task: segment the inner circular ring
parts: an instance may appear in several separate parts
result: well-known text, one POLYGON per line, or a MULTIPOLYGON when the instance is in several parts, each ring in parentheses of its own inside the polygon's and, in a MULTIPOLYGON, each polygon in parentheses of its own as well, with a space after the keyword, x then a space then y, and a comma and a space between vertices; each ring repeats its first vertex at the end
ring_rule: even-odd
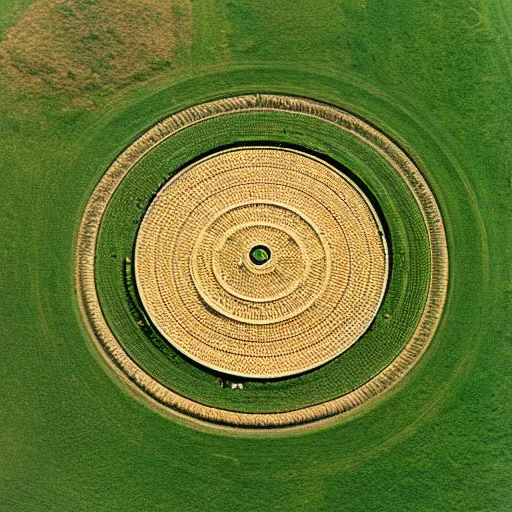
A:
POLYGON ((275 377, 304 371, 331 359, 355 343, 373 319, 382 300, 387 273, 387 256, 385 244, 379 231, 379 221, 367 198, 353 182, 324 161, 297 150, 253 146, 223 150, 191 164, 162 188, 146 213, 138 233, 135 258, 137 283, 142 301, 154 323, 170 342, 191 358, 205 365, 231 374, 275 377), (273 249, 273 257, 267 265, 271 271, 281 252, 279 245, 273 245, 273 240, 281 240, 284 248, 289 242, 282 238, 282 228, 289 230, 305 243, 311 266, 307 280, 290 295, 264 304, 231 296, 218 282, 212 271, 215 249, 229 230, 238 230, 223 270, 241 292, 253 296, 266 289, 269 297, 304 273, 304 267, 297 276, 292 265, 279 260, 280 273, 262 273, 240 269, 238 255, 246 257, 255 245, 262 244, 273 249), (278 236, 256 225, 270 222, 281 228, 278 236), (240 228, 248 223, 255 223, 256 229, 240 232, 240 228), (174 247, 178 251, 172 263, 169 257, 174 247))
MULTIPOLYGON (((269 223, 257 222, 253 222, 238 226, 233 228, 227 232, 218 244, 218 248, 213 257, 212 266, 213 274, 221 287, 231 295, 240 299, 249 301, 262 303, 275 301, 281 299, 294 292, 297 288, 308 276, 311 266, 311 262, 309 258, 305 247, 301 240, 291 230, 269 223), (292 281, 289 285, 279 293, 260 297, 252 296, 242 293, 229 284, 222 276, 222 272, 220 268, 219 256, 222 254, 222 249, 230 237, 245 227, 250 227, 253 226, 273 228, 282 232, 297 246, 304 262, 304 271, 297 274, 297 278, 292 281)), ((276 254, 262 265, 256 265, 251 261, 250 254, 255 247, 259 247, 264 244, 255 245, 252 241, 250 244, 243 246, 240 251, 242 265, 253 273, 260 274, 269 274, 273 272, 278 264, 279 253, 276 254)), ((329 252, 325 251, 327 260, 329 263, 329 252)), ((203 291, 199 286, 198 293, 203 294, 203 291)), ((203 296, 203 300, 208 300, 203 296)))

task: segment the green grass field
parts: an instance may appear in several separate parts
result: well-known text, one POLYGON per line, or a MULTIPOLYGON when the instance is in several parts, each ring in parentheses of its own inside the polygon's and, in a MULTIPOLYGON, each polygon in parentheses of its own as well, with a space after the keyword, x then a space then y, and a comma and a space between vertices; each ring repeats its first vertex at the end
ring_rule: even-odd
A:
MULTIPOLYGON (((200 2, 128 1, 117 9, 104 0, 0 1, 0 170, 1 295, 0 502, 1 511, 229 511, 454 511, 505 512, 512 509, 510 425, 510 355, 511 241, 510 230, 512 95, 511 8, 504 0, 364 1, 359 0, 200 2), (440 328, 426 355, 398 387, 339 421, 304 431, 252 434, 209 429, 163 417, 135 399, 107 367, 91 342, 79 314, 74 281, 75 238, 86 202, 111 161, 141 133, 165 116, 190 105, 225 96, 252 92, 276 92, 310 97, 339 106, 361 116, 395 139, 419 164, 441 208, 448 237, 450 261, 449 297, 440 328), (148 26, 165 41, 151 52, 152 39, 143 31, 148 26)), ((183 382, 193 389, 190 373, 183 382)))

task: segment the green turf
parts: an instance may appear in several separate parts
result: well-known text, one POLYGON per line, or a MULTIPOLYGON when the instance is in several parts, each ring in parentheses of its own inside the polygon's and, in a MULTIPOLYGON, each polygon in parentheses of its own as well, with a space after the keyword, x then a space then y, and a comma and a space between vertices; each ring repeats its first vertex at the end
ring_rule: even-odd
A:
POLYGON ((0 225, 2 270, 1 290, 0 511, 158 511, 331 511, 507 512, 511 509, 510 390, 510 217, 511 106, 510 4, 496 0, 275 1, 228 2, 194 1, 194 42, 183 65, 131 88, 115 92, 96 91, 81 99, 69 94, 28 93, 0 69, 0 165, 2 176, 0 225), (236 436, 194 429, 154 413, 127 393, 93 350, 77 310, 73 274, 74 239, 83 207, 106 165, 143 130, 174 110, 215 97, 260 90, 300 94, 336 104, 361 115, 397 139, 420 164, 442 208, 449 239, 451 280, 446 314, 432 346, 408 379, 396 389, 349 420, 314 431, 275 436, 236 436), (82 100, 92 101, 94 109, 84 109, 82 100))
POLYGON ((262 265, 269 261, 271 257, 271 254, 269 248, 264 246, 256 246, 251 249, 249 256, 252 262, 257 265, 262 265))
POLYGON ((18 17, 22 15, 24 9, 31 4, 35 0, 0 0, 0 10, 1 14, 0 19, 0 40, 4 39, 8 30, 16 21, 18 17))

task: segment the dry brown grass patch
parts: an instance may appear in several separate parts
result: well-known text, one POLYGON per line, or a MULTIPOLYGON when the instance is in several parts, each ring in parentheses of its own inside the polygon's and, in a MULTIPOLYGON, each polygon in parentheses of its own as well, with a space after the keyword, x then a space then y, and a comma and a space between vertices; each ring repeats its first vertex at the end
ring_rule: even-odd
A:
POLYGON ((0 60, 5 70, 12 78, 15 87, 34 92, 45 93, 58 92, 85 93, 96 90, 114 90, 135 82, 143 81, 159 72, 177 67, 180 51, 190 46, 192 34, 191 5, 188 1, 157 2, 153 0, 126 0, 122 2, 114 2, 107 0, 36 0, 9 31, 5 40, 0 43, 0 60))

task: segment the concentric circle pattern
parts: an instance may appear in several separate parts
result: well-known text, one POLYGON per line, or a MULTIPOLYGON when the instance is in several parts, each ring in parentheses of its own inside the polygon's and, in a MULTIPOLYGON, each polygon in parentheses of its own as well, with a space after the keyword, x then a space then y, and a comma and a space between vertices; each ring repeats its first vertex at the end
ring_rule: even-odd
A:
POLYGON ((393 141, 361 119, 341 109, 309 99, 279 95, 255 94, 217 100, 187 108, 166 118, 132 143, 111 165, 95 189, 86 207, 77 240, 77 289, 82 315, 102 354, 124 380, 153 405, 160 404, 162 410, 217 424, 248 428, 288 427, 320 420, 347 412, 389 389, 409 372, 430 345, 442 315, 448 287, 448 254, 443 221, 433 194, 416 164, 393 141), (245 388, 239 393, 225 383, 231 381, 243 380, 245 388))
POLYGON ((222 372, 251 377, 270 378, 299 373, 325 363, 351 346, 365 332, 377 312, 385 290, 387 271, 387 255, 381 227, 369 203, 355 185, 329 165, 297 151, 256 147, 220 152, 186 168, 164 186, 151 205, 142 222, 136 244, 135 260, 137 284, 142 301, 150 318, 167 340, 196 361, 222 372), (264 265, 258 266, 249 258, 252 248, 259 245, 268 247, 273 257, 264 265))

